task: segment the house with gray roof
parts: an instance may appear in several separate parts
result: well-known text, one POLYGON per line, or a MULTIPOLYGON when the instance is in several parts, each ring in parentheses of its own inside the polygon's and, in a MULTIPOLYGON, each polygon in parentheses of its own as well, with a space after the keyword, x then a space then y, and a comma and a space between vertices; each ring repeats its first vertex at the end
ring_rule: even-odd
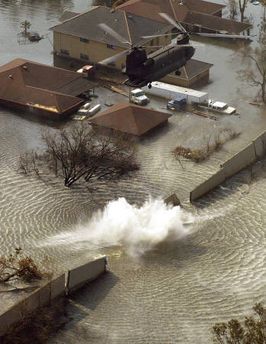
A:
MULTIPOLYGON (((65 16, 66 20, 52 28, 54 41, 54 53, 58 56, 80 61, 84 64, 93 64, 99 62, 130 48, 130 46, 151 46, 166 45, 170 40, 170 36, 160 37, 156 40, 147 39, 145 41, 142 36, 162 34, 169 33, 173 27, 167 23, 160 22, 156 22, 152 19, 130 13, 118 9, 114 11, 109 8, 101 6, 95 6, 88 11, 81 14, 71 13, 65 16), (102 23, 107 25, 113 30, 125 39, 125 41, 117 40, 98 26, 102 23), (130 44, 124 42, 129 42, 130 44)), ((124 67, 125 56, 120 59, 113 63, 113 67, 120 69, 124 67)))

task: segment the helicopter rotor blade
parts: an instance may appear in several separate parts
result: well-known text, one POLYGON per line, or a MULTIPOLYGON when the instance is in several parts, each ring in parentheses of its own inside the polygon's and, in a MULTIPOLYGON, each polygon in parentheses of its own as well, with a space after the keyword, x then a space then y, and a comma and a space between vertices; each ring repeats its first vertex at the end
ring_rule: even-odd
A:
POLYGON ((141 38, 146 39, 151 39, 159 37, 173 36, 174 34, 175 33, 171 33, 167 34, 163 34, 153 35, 145 36, 141 36, 141 38))
POLYGON ((116 40, 122 43, 129 44, 127 45, 131 46, 131 43, 122 36, 116 32, 110 27, 104 23, 97 24, 104 32, 109 34, 111 36, 116 40))
POLYGON ((177 28, 182 33, 187 33, 187 32, 182 25, 178 23, 166 13, 162 13, 162 12, 158 14, 170 24, 177 28))
POLYGON ((228 38, 235 39, 235 38, 239 39, 243 39, 245 40, 250 39, 253 37, 251 36, 238 35, 230 34, 225 34, 209 33, 201 33, 193 32, 193 34, 205 37, 224 38, 228 38))
POLYGON ((123 51, 110 57, 98 62, 98 64, 105 65, 107 65, 118 60, 123 57, 129 53, 130 49, 123 51))

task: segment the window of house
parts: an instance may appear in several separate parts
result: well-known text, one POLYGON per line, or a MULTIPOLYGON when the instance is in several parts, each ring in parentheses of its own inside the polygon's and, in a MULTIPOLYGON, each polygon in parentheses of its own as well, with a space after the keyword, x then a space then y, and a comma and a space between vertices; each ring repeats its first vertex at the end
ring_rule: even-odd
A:
POLYGON ((89 40, 85 38, 80 38, 80 42, 87 43, 89 43, 89 40))
POLYGON ((60 53, 64 55, 70 55, 69 50, 64 49, 60 49, 60 53))
POLYGON ((89 58, 87 54, 80 53, 80 59, 85 60, 89 60, 89 58))

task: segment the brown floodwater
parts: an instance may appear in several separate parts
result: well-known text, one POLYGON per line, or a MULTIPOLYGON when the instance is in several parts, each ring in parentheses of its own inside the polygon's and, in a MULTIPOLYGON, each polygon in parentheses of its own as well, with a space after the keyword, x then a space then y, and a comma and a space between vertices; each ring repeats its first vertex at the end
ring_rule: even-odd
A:
MULTIPOLYGON (((211 343, 210 327, 216 322, 243 316, 258 301, 265 302, 266 269, 265 264, 266 226, 266 212, 264 163, 258 164, 256 177, 252 179, 250 170, 242 172, 192 206, 188 202, 188 192, 217 170, 220 164, 254 138, 257 134, 266 129, 266 114, 264 109, 249 105, 256 93, 256 89, 239 80, 237 71, 241 68, 242 60, 237 56, 235 45, 207 41, 205 47, 197 49, 196 57, 213 64, 210 84, 204 87, 214 99, 226 101, 237 108, 240 116, 224 117, 213 121, 190 115, 180 114, 172 116, 169 126, 155 135, 147 137, 139 146, 138 156, 142 167, 133 178, 109 183, 98 182, 87 186, 79 184, 70 189, 64 188, 61 182, 48 176, 41 180, 20 175, 15 170, 20 153, 42 146, 41 135, 44 128, 55 132, 59 127, 30 120, 26 115, 0 109, 0 246, 2 255, 11 252, 14 247, 20 246, 39 260, 49 255, 49 263, 53 269, 62 270, 79 262, 85 262, 92 257, 101 254, 108 254, 111 272, 107 274, 76 295, 68 309, 72 321, 49 342, 53 344, 92 343, 197 343, 201 344, 211 343), (86 224, 94 211, 108 202, 119 197, 125 197, 129 203, 141 205, 149 195, 153 197, 164 197, 174 192, 181 198, 187 211, 193 214, 195 220, 190 234, 171 244, 164 243, 152 251, 137 259, 129 256, 123 247, 115 246, 98 248, 85 240, 81 245, 72 244, 71 237, 67 245, 60 245, 55 239, 52 245, 43 245, 48 239, 64 231, 70 232, 75 243, 77 225, 86 224), (231 127, 242 133, 238 138, 229 142, 206 162, 198 165, 182 160, 181 164, 172 158, 171 150, 180 142, 195 145, 209 140, 209 136, 224 127, 231 127)), ((8 0, 0 0, 0 64, 6 63, 17 56, 45 63, 52 64, 52 36, 48 29, 57 23, 64 9, 82 11, 90 7, 90 2, 83 0, 8 0), (20 30, 20 22, 26 19, 32 23, 32 29, 48 37, 38 43, 24 45, 17 42, 17 34, 20 30)), ((260 6, 250 5, 249 10, 257 22, 262 12, 260 6)))

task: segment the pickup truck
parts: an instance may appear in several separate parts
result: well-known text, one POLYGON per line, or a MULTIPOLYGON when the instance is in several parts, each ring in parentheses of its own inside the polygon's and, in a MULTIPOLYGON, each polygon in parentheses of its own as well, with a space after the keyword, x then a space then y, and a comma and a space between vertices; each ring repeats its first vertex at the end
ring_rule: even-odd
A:
POLYGON ((140 105, 147 105, 150 101, 150 100, 145 94, 142 89, 135 89, 131 91, 129 97, 129 101, 135 104, 140 105))
POLYGON ((236 109, 233 107, 226 105, 228 104, 220 101, 214 101, 210 99, 207 101, 209 102, 197 104, 199 105, 198 106, 209 110, 213 110, 215 112, 230 115, 236 113, 236 109))

